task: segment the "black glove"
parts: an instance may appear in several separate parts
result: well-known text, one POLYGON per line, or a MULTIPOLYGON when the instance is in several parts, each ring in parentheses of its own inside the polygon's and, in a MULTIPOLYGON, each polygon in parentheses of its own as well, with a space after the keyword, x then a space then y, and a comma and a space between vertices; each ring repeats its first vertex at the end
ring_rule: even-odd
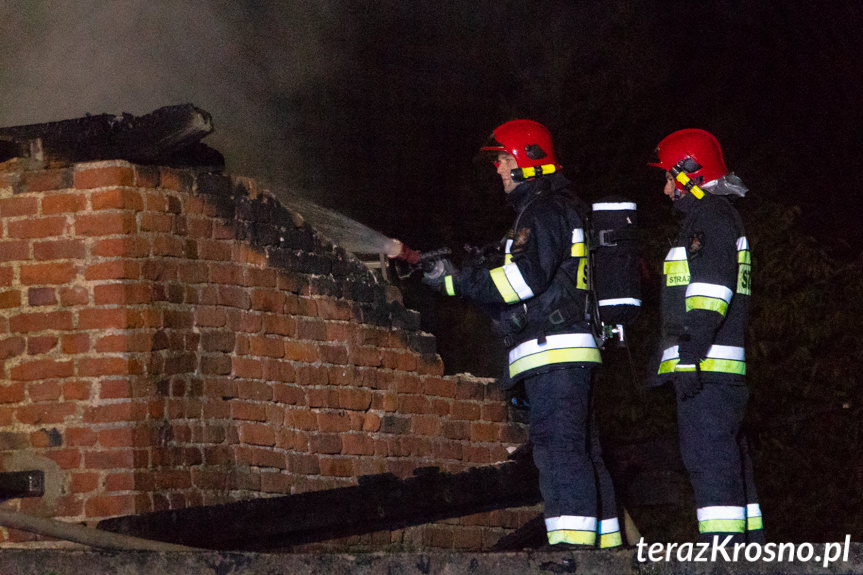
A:
POLYGON ((423 283, 435 289, 440 289, 443 285, 446 276, 454 274, 456 270, 451 261, 444 257, 424 262, 423 266, 425 271, 422 280, 423 283))
POLYGON ((693 398, 699 394, 703 388, 703 384, 701 380, 699 367, 697 363, 693 364, 678 364, 675 369, 674 376, 674 385, 678 400, 683 401, 693 398))

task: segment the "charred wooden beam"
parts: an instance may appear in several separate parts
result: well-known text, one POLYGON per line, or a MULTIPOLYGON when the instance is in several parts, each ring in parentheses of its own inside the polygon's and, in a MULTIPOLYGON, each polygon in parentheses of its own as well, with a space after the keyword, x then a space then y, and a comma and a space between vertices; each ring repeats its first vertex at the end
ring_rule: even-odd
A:
POLYGON ((390 475, 361 479, 360 485, 288 496, 114 518, 101 521, 97 528, 122 534, 197 547, 225 550, 253 550, 286 548, 297 544, 377 531, 396 529, 491 510, 539 503, 538 478, 529 450, 524 450, 513 460, 497 466, 487 466, 453 474, 422 470, 413 477, 401 481, 390 475))
POLYGON ((201 144, 200 140, 213 131, 212 119, 209 113, 191 104, 162 107, 144 116, 103 114, 53 122, 0 128, 0 142, 11 142, 0 146, 1 161, 10 157, 12 153, 20 153, 22 143, 39 140, 47 160, 73 162, 120 159, 143 164, 163 163, 172 166, 174 155, 182 158, 185 151, 203 165, 224 167, 224 160, 218 152, 201 144))

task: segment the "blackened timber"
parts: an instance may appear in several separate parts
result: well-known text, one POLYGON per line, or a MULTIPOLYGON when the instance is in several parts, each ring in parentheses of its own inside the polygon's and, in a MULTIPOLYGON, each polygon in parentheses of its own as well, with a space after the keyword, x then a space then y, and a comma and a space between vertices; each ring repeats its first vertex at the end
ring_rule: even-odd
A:
MULTIPOLYGON (((187 165, 224 165, 224 160, 218 152, 202 145, 199 141, 213 131, 212 117, 209 113, 191 104, 162 107, 144 116, 103 114, 53 122, 0 128, 0 141, 23 142, 40 140, 47 160, 74 162, 120 159, 143 164, 163 163, 171 166, 173 156, 191 156, 184 162, 182 157, 178 161, 187 165)), ((11 151, 8 144, 0 151, 8 155, 11 151)))
POLYGON ((475 468, 456 474, 434 472, 427 469, 417 470, 414 477, 400 480, 391 475, 377 476, 361 481, 359 485, 287 496, 113 518, 101 521, 97 528, 123 534, 197 547, 222 550, 256 550, 289 548, 294 545, 384 530, 391 530, 496 509, 535 504, 540 501, 537 474, 529 450, 520 450, 518 458, 500 465, 475 468))

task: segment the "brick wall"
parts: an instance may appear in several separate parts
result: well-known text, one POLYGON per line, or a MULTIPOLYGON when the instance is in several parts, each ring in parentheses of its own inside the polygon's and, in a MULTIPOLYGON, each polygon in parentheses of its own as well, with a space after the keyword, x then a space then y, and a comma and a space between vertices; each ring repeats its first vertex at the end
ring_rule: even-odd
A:
MULTIPOLYGON (((402 306, 398 289, 379 283, 360 261, 320 236, 298 215, 284 208, 255 181, 192 171, 137 166, 121 161, 87 163, 52 169, 28 170, 14 160, 0 165, 0 370, 0 470, 41 469, 46 473, 46 496, 8 501, 2 505, 38 515, 93 524, 101 518, 351 485, 362 475, 388 473, 407 478, 418 467, 436 466, 450 472, 506 460, 508 448, 526 440, 524 427, 509 421, 502 397, 492 381, 465 376, 446 376, 432 336, 419 330, 419 314, 402 306)), ((535 515, 534 508, 492 512, 422 527, 334 541, 334 546, 487 548, 500 536, 535 515)), ((34 537, 11 530, 3 530, 4 546, 34 537)))

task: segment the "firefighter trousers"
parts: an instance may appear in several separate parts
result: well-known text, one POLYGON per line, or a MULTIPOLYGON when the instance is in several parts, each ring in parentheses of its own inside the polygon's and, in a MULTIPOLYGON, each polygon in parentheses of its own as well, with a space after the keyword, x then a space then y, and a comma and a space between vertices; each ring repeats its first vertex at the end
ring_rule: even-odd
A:
POLYGON ((544 503, 544 512, 549 544, 564 543, 610 547, 622 544, 613 485, 610 475, 604 463, 591 398, 593 368, 567 367, 532 376, 524 381, 530 407, 529 421, 534 461, 539 473, 540 490, 544 503))
POLYGON ((721 540, 730 534, 735 542, 764 542, 762 523, 747 440, 741 428, 748 397, 748 389, 743 385, 705 382, 702 391, 694 397, 678 402, 678 422, 681 453, 693 486, 701 541, 712 541, 714 535, 719 535, 721 540))

